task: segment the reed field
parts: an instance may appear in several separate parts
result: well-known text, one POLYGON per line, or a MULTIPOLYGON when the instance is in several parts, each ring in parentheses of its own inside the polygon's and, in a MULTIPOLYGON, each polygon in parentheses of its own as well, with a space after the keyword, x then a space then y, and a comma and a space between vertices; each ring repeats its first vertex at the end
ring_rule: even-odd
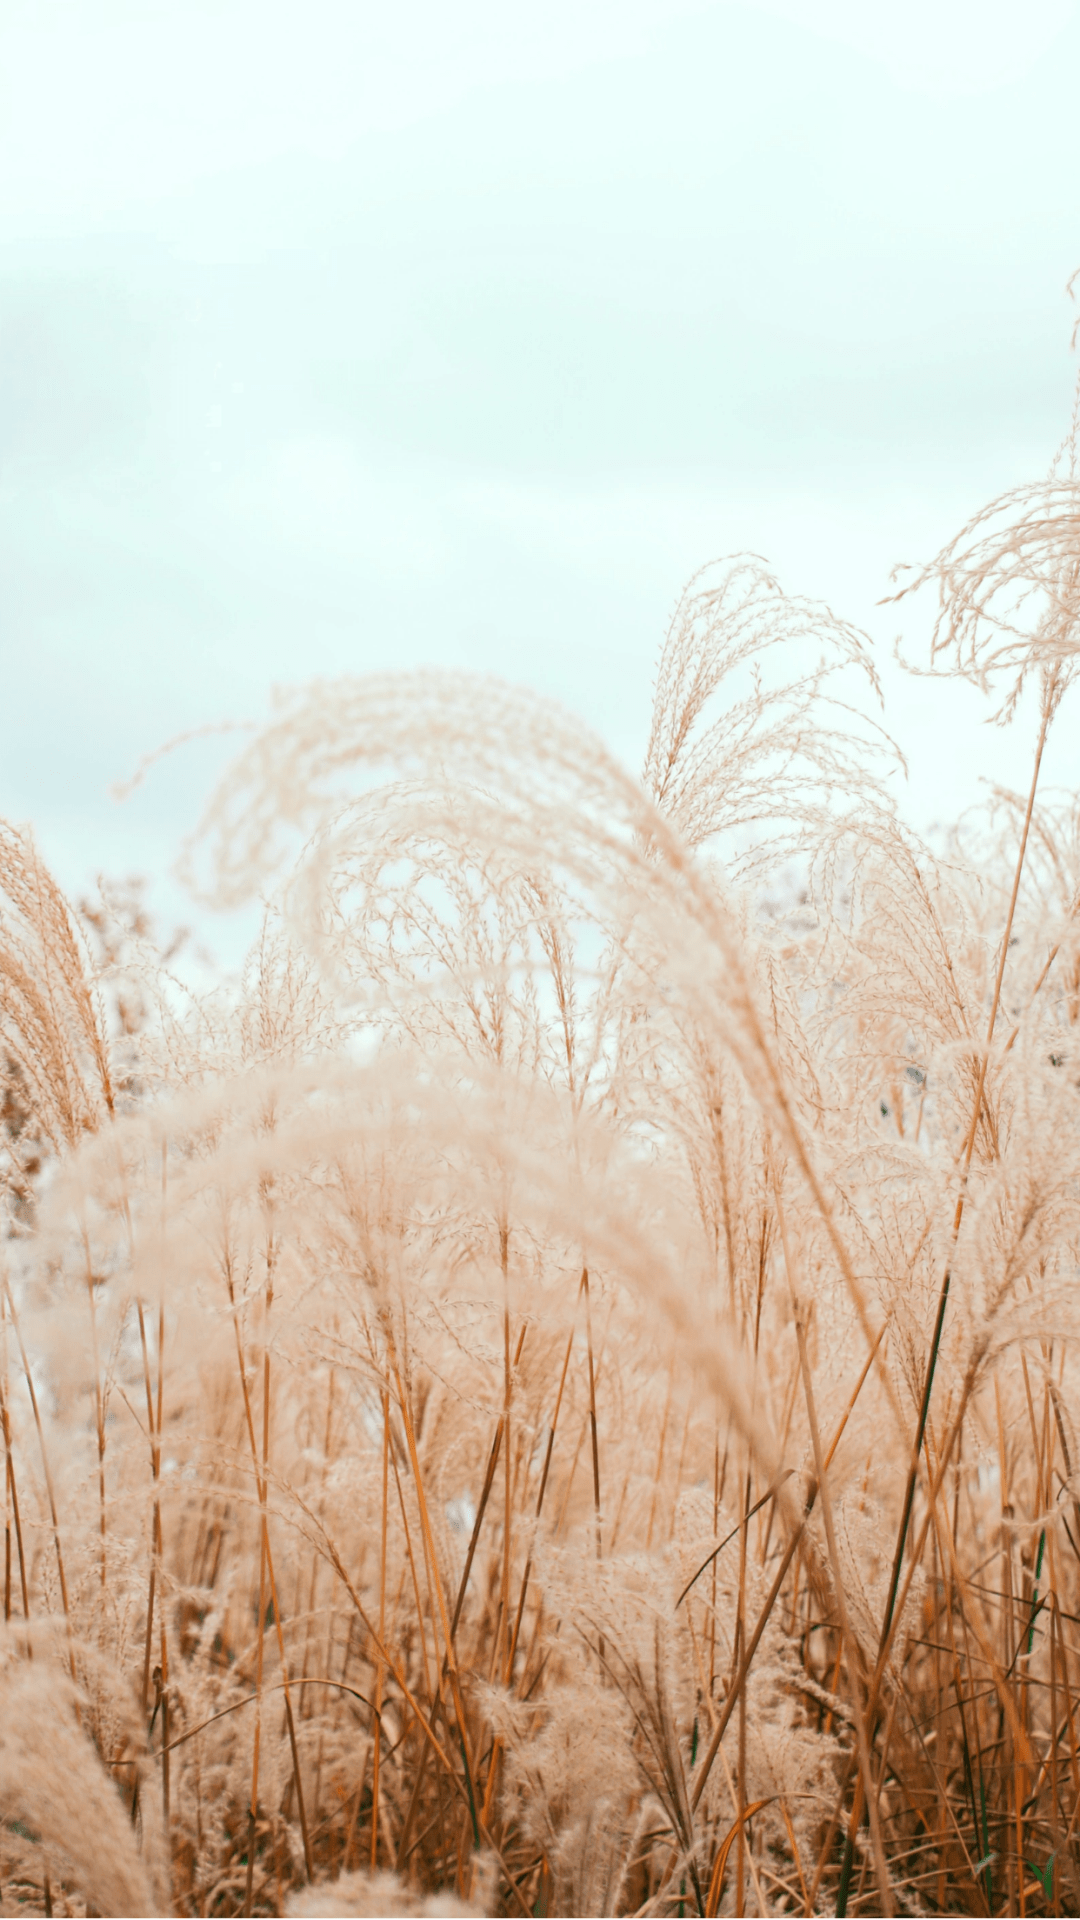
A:
POLYGON ((1080 798, 1039 784, 1048 731, 1077 725, 1071 686, 1080 654, 1080 495, 1076 424, 1045 479, 990 503, 903 592, 935 611, 930 668, 987 688, 1001 722, 1031 729, 1031 790, 994 793, 931 849, 907 825, 869 640, 745 555, 709 566, 686 587, 660 653, 644 771, 632 777, 575 718, 508 684, 439 674, 334 681, 287 695, 230 766, 183 858, 200 898, 265 901, 263 928, 240 981, 197 994, 175 977, 130 891, 79 906, 60 894, 25 827, 0 826, 0 1068, 3 1072, 0 1369, 4 1455, 4 1625, 0 1648, 0 1910, 3 1914, 358 1915, 1076 1914, 1080 1894, 1080 798))

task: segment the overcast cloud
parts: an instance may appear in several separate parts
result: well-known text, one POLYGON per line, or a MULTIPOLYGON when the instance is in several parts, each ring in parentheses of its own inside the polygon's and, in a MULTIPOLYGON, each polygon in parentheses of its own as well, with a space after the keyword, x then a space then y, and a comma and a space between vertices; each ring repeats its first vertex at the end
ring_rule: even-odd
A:
MULTIPOLYGON (((66 881, 165 865, 194 816, 222 744, 187 749, 120 808, 108 792, 148 748, 188 726, 262 714, 271 683, 345 671, 453 662, 531 683, 577 709, 632 761, 641 749, 656 647, 682 580, 713 555, 748 546, 769 556, 790 588, 824 595, 889 648, 901 622, 916 643, 915 615, 877 607, 895 561, 926 558, 985 497, 1044 469, 1066 424, 1074 375, 1065 282, 1080 260, 1075 124, 1080 28, 1073 5, 782 0, 758 7, 633 0, 524 7, 227 0, 8 0, 0 20, 0 520, 4 720, 0 814, 31 820, 66 881)), ((921 825, 956 814, 986 775, 1020 779, 1028 742, 983 728, 980 696, 889 673, 894 725, 912 764, 909 810, 921 825)), ((1077 784, 1066 720, 1050 776, 1077 784)))

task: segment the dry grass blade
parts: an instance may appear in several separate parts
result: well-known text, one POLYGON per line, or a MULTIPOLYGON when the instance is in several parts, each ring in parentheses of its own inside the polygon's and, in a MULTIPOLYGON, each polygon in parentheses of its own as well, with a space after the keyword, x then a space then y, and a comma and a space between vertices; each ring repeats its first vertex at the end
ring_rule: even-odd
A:
POLYGON ((717 1853, 705 1903, 705 1920, 715 1920, 719 1910, 728 1858, 740 1832, 755 1814, 770 1803, 767 1797, 747 1805, 728 1831, 717 1853))

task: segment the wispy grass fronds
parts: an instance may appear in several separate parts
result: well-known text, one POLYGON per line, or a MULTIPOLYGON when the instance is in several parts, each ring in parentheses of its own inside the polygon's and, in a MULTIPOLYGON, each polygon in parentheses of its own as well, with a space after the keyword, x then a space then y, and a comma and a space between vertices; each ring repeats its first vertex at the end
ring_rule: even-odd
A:
POLYGON ((1075 1912, 1080 1901, 1080 802, 1041 790, 1041 755, 1075 671, 1078 554, 1069 446, 1047 484, 993 503, 926 570, 942 594, 933 663, 1001 687, 1006 718, 1032 675, 1040 698, 1030 785, 967 816, 937 857, 896 816, 870 641, 742 555, 691 581, 662 648, 643 779, 635 780, 573 716, 501 683, 441 675, 345 680, 292 693, 231 767, 186 855, 193 882, 223 903, 263 893, 265 926, 237 987, 186 999, 153 964, 135 898, 76 913, 21 830, 0 830, 0 1036, 8 1209, 0 1308, 5 1624, 0 1656, 0 1911, 14 1913, 683 1915, 1075 1912))

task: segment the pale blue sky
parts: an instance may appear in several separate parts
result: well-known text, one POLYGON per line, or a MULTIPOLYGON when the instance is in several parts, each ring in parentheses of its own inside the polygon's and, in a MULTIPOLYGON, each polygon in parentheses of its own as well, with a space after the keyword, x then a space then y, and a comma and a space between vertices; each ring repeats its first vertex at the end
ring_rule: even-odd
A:
MULTIPOLYGON (((1080 20, 1069 1, 781 0, 759 7, 666 0, 553 0, 543 10, 422 0, 7 0, 0 21, 0 645, 5 698, 0 813, 31 821, 66 881, 164 866, 196 812, 221 746, 191 749, 119 808, 107 791, 149 747, 198 722, 259 716, 272 682, 430 662, 490 669, 558 695, 634 761, 642 745, 655 652, 680 584, 699 563, 744 545, 768 555, 790 588, 822 595, 889 647, 901 617, 876 607, 894 562, 928 557, 984 497, 1043 470, 1065 426, 1074 374, 1065 279, 1080 262, 1080 185, 1075 136, 1080 20)), ((956 814, 984 775, 1020 779, 1027 742, 986 730, 979 696, 890 675, 893 725, 913 765, 907 808, 920 824, 956 814)), ((1066 710, 1050 776, 1077 783, 1066 710)))

